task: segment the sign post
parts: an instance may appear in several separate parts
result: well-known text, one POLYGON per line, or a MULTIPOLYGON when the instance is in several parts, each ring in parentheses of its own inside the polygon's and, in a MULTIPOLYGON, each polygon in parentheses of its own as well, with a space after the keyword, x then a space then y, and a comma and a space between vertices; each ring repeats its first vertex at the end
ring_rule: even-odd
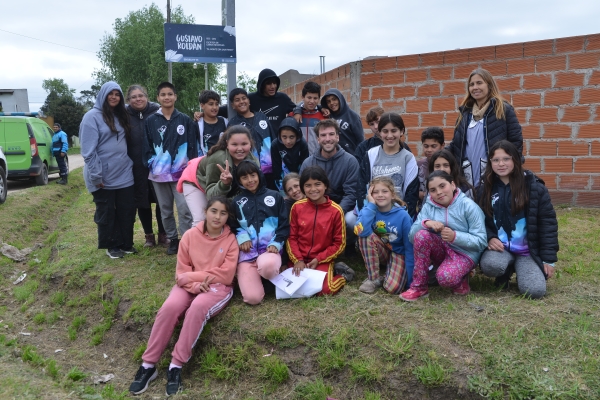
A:
MULTIPOLYGON (((222 0, 222 26, 229 26, 235 29, 235 0, 222 0)), ((237 86, 236 81, 236 66, 235 62, 227 65, 227 92, 226 96, 237 86)), ((234 112, 230 103, 228 103, 228 116, 230 120, 234 116, 234 112)))

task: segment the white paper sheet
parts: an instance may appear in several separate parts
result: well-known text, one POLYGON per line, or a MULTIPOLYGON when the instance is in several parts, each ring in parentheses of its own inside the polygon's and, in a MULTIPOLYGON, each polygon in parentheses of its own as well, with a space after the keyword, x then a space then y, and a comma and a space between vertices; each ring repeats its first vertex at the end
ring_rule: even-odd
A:
POLYGON ((307 279, 307 276, 296 276, 292 273, 292 269, 288 268, 271 280, 272 283, 279 289, 283 291, 289 295, 291 295, 299 288, 304 284, 307 279))
POLYGON ((288 268, 272 281, 276 286, 276 298, 280 299, 299 298, 310 297, 322 291, 323 282, 326 275, 326 272, 306 268, 300 273, 300 277, 295 277, 292 273, 292 268, 288 268), (288 280, 290 276, 296 279, 301 278, 306 278, 302 285, 298 287, 295 291, 290 294, 284 290, 280 289, 274 281, 280 276, 284 275, 288 280))

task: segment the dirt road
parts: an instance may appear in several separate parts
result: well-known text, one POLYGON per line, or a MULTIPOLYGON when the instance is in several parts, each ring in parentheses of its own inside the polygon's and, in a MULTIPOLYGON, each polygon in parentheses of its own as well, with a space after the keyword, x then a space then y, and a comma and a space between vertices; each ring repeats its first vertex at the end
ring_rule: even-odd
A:
MULTIPOLYGON (((35 182, 28 180, 19 180, 17 181, 8 181, 8 196, 30 188, 36 186, 35 182)), ((79 154, 69 155, 69 170, 72 171, 78 168, 82 168, 84 164, 83 157, 79 154)), ((54 184, 54 181, 58 180, 59 178, 58 172, 49 175, 49 184, 54 184)))

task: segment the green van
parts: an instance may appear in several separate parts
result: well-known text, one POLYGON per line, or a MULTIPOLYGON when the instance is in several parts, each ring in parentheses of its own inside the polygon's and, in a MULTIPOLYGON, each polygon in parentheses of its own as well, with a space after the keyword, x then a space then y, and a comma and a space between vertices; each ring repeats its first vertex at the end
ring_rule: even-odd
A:
MULTIPOLYGON (((42 120, 35 117, 37 113, 0 113, 0 145, 3 149, 9 167, 8 180, 32 179, 39 185, 46 185, 48 181, 48 174, 60 172, 52 151, 52 142, 53 130, 42 120)), ((66 158, 67 166, 68 168, 68 158, 66 158)))

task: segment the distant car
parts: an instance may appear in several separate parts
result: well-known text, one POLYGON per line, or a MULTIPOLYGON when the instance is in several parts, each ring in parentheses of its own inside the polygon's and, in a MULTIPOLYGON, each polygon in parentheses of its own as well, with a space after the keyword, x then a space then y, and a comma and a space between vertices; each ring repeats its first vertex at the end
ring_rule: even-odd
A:
MULTIPOLYGON (((52 153, 52 137, 54 133, 45 121, 35 117, 38 113, 0 113, 0 144, 3 148, 7 160, 11 167, 6 178, 11 180, 26 179, 34 179, 37 185, 46 185, 48 181, 48 174, 60 172, 55 158, 52 153)), ((68 156, 65 160, 68 168, 68 156)))
POLYGON ((7 173, 8 169, 7 166, 7 162, 1 146, 0 147, 0 204, 4 203, 6 199, 8 190, 7 183, 7 173))

